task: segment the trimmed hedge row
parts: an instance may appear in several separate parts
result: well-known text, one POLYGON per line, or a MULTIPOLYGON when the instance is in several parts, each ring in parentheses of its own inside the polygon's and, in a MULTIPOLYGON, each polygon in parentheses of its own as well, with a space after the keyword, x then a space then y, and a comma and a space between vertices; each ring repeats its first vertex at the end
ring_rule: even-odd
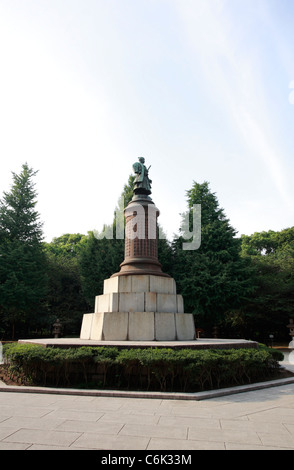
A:
POLYGON ((9 372, 14 376, 36 385, 105 388, 163 391, 181 391, 192 392, 248 383, 269 378, 276 374, 279 368, 277 360, 273 358, 270 350, 264 347, 260 349, 200 350, 183 349, 179 350, 150 348, 146 349, 125 349, 119 350, 114 347, 86 347, 62 349, 58 348, 44 348, 40 345, 12 343, 4 345, 3 352, 9 372))

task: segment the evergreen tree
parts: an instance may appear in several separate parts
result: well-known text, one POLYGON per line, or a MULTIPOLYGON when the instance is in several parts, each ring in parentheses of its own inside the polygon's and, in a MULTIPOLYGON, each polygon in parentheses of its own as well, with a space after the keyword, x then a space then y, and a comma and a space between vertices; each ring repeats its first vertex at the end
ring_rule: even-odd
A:
POLYGON ((89 232, 88 235, 87 240, 79 257, 79 267, 81 275, 82 287, 83 294, 86 300, 92 309, 94 306, 95 296, 99 295, 103 293, 103 282, 116 272, 120 271, 120 264, 123 260, 124 252, 123 240, 110 239, 97 237, 93 232, 89 232))
POLYGON ((18 175, 12 172, 13 178, 13 184, 10 192, 4 192, 4 196, 1 202, 0 211, 0 241, 5 240, 13 241, 16 240, 30 244, 40 243, 43 237, 42 230, 42 224, 39 220, 39 215, 35 208, 37 202, 36 198, 37 194, 32 179, 37 173, 26 164, 22 165, 22 172, 18 175))
POLYGON ((4 192, 3 198, 0 202, 0 314, 2 322, 2 334, 9 334, 4 330, 10 325, 12 338, 19 333, 28 333, 30 329, 42 323, 42 313, 44 313, 44 300, 47 290, 46 261, 42 245, 42 224, 39 220, 39 215, 36 209, 37 195, 32 178, 37 174, 25 163, 19 176, 13 172, 13 184, 10 192, 4 192))
POLYGON ((54 254, 47 251, 48 291, 47 298, 47 307, 49 324, 53 325, 56 320, 60 318, 63 328, 63 335, 71 335, 75 334, 79 335, 81 326, 83 313, 89 313, 89 307, 82 293, 81 278, 79 266, 76 258, 62 254, 54 254))
POLYGON ((294 318, 294 227, 277 232, 272 231, 264 232, 257 232, 250 236, 241 236, 242 248, 242 254, 245 258, 249 258, 255 269, 254 274, 254 281, 257 287, 255 292, 242 307, 231 314, 229 319, 235 328, 241 330, 247 334, 247 336, 262 342, 267 342, 270 334, 274 334, 275 339, 282 341, 289 341, 289 331, 286 327, 290 318, 294 318))
POLYGON ((192 187, 187 193, 188 209, 192 208, 194 204, 201 204, 201 244, 199 250, 183 251, 184 238, 180 237, 173 242, 174 258, 173 274, 177 282, 179 292, 183 295, 185 304, 185 311, 194 313, 197 327, 209 330, 215 325, 220 325, 224 318, 224 314, 227 310, 235 307, 244 301, 253 288, 250 278, 250 270, 247 262, 240 257, 240 240, 235 237, 236 233, 230 224, 219 204, 216 195, 210 191, 209 185, 206 181, 202 184, 194 182, 192 187))
POLYGON ((123 191, 121 195, 122 198, 123 196, 124 202, 124 207, 126 207, 130 202, 133 196, 134 185, 135 181, 135 176, 131 174, 129 176, 127 184, 124 185, 123 191))
POLYGON ((45 243, 45 248, 47 253, 51 253, 57 257, 62 256, 73 259, 77 257, 82 248, 83 244, 86 240, 86 236, 82 234, 76 233, 78 234, 71 234, 67 233, 58 237, 54 237, 50 243, 45 243))
POLYGON ((83 313, 89 312, 89 307, 82 293, 81 276, 78 262, 79 256, 87 240, 86 236, 78 233, 76 234, 65 234, 55 238, 49 243, 44 244, 47 259, 48 285, 47 303, 48 319, 52 326, 57 319, 61 321, 63 328, 63 335, 79 334, 83 313))

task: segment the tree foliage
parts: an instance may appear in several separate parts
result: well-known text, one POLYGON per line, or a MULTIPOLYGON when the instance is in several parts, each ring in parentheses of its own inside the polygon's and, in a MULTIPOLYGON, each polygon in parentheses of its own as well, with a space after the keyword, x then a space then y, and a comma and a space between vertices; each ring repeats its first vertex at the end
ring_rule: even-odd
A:
POLYGON ((65 234, 58 237, 53 238, 52 243, 45 243, 45 248, 47 252, 55 256, 63 256, 67 258, 76 258, 79 254, 82 249, 83 245, 86 241, 86 236, 78 233, 79 234, 65 234))
POLYGON ((44 320, 44 302, 47 291, 47 284, 46 261, 42 245, 42 224, 39 219, 39 215, 35 207, 37 202, 33 179, 36 173, 25 163, 19 176, 13 172, 13 183, 10 192, 4 192, 4 196, 0 203, 0 315, 4 326, 10 325, 12 338, 13 338, 16 325, 21 329, 21 325, 31 326, 41 324, 44 320))
POLYGON ((79 257, 79 265, 81 274, 82 288, 84 296, 91 308, 94 308, 95 296, 99 295, 103 293, 103 282, 113 274, 119 271, 121 263, 123 259, 124 247, 123 240, 110 239, 104 238, 98 238, 93 232, 89 232, 84 248, 79 257))
POLYGON ((5 192, 0 207, 0 240, 9 240, 10 242, 15 240, 31 244, 41 242, 43 237, 42 228, 42 223, 39 219, 39 214, 35 208, 37 201, 37 193, 35 189, 35 184, 32 179, 37 173, 25 163, 19 175, 13 172, 13 184, 10 192, 5 192))
POLYGON ((240 240, 235 237, 236 233, 230 224, 219 204, 215 194, 211 193, 208 182, 201 184, 194 182, 193 186, 187 193, 187 202, 190 209, 196 204, 201 204, 201 247, 197 250, 185 251, 181 248, 184 240, 181 236, 173 242, 174 256, 174 277, 184 298, 186 311, 195 314, 196 322, 199 327, 208 329, 215 325, 219 324, 228 309, 239 305, 246 300, 253 288, 250 278, 250 267, 248 262, 240 257, 240 240))
POLYGON ((241 251, 244 258, 250 259, 254 269, 254 281, 256 285, 256 290, 247 303, 243 304, 242 308, 236 312, 230 312, 228 317, 235 328, 240 329, 248 336, 257 338, 263 341, 267 341, 271 333, 276 338, 287 338, 288 332, 286 326, 289 322, 289 318, 294 318, 294 227, 277 232, 271 231, 267 232, 255 233, 251 236, 241 236, 241 251))
MULTIPOLYGON (((37 172, 24 163, 20 174, 12 174, 13 179, 10 191, 4 192, 0 205, 0 337, 15 337, 33 335, 35 330, 45 328, 50 335, 52 325, 58 318, 62 321, 65 333, 79 335, 83 313, 93 312, 95 296, 103 293, 103 281, 119 270, 124 257, 124 240, 121 236, 124 225, 123 210, 131 200, 134 184, 134 176, 130 175, 116 206, 112 224, 103 228, 102 232, 93 231, 86 234, 64 234, 47 243, 43 241, 42 225, 37 209, 37 194, 34 181, 37 172)), ((198 250, 183 250, 184 233, 170 241, 160 236, 158 242, 159 260, 164 271, 176 279, 178 293, 183 294, 186 313, 194 313, 197 327, 204 329, 206 334, 210 336, 213 326, 217 325, 221 335, 228 337, 241 337, 265 341, 270 333, 281 339, 288 338, 287 326, 289 318, 294 317, 294 227, 277 232, 272 231, 256 233, 250 236, 238 237, 207 181, 201 184, 194 182, 186 194, 188 212, 197 204, 201 204, 201 244, 198 250)), ((189 230, 194 229, 191 216, 189 230)))

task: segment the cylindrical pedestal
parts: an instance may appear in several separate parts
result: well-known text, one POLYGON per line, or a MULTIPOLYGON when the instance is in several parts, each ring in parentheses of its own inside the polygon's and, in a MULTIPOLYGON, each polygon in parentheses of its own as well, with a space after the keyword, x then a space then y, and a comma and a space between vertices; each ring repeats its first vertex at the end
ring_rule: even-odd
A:
POLYGON ((121 269, 120 272, 116 273, 111 277, 134 274, 145 274, 171 277, 163 273, 161 265, 158 260, 157 220, 160 212, 149 197, 140 197, 136 196, 129 204, 124 211, 126 221, 125 236, 125 260, 120 264, 121 269))

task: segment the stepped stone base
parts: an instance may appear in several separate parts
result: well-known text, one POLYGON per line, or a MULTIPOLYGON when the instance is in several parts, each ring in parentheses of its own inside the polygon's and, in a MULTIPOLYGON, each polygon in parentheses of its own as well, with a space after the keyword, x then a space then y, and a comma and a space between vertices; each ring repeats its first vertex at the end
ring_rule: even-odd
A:
POLYGON ((195 339, 195 329, 193 315, 184 313, 184 305, 182 296, 176 293, 176 284, 173 278, 149 275, 129 275, 111 278, 104 281, 104 294, 95 297, 95 313, 84 314, 81 331, 80 338, 85 340, 126 341, 187 341, 195 339))
POLYGON ((157 312, 98 312, 100 313, 86 314, 83 316, 83 320, 80 338, 85 340, 128 341, 186 341, 195 339, 195 331, 193 315, 189 314, 161 313, 157 312))

